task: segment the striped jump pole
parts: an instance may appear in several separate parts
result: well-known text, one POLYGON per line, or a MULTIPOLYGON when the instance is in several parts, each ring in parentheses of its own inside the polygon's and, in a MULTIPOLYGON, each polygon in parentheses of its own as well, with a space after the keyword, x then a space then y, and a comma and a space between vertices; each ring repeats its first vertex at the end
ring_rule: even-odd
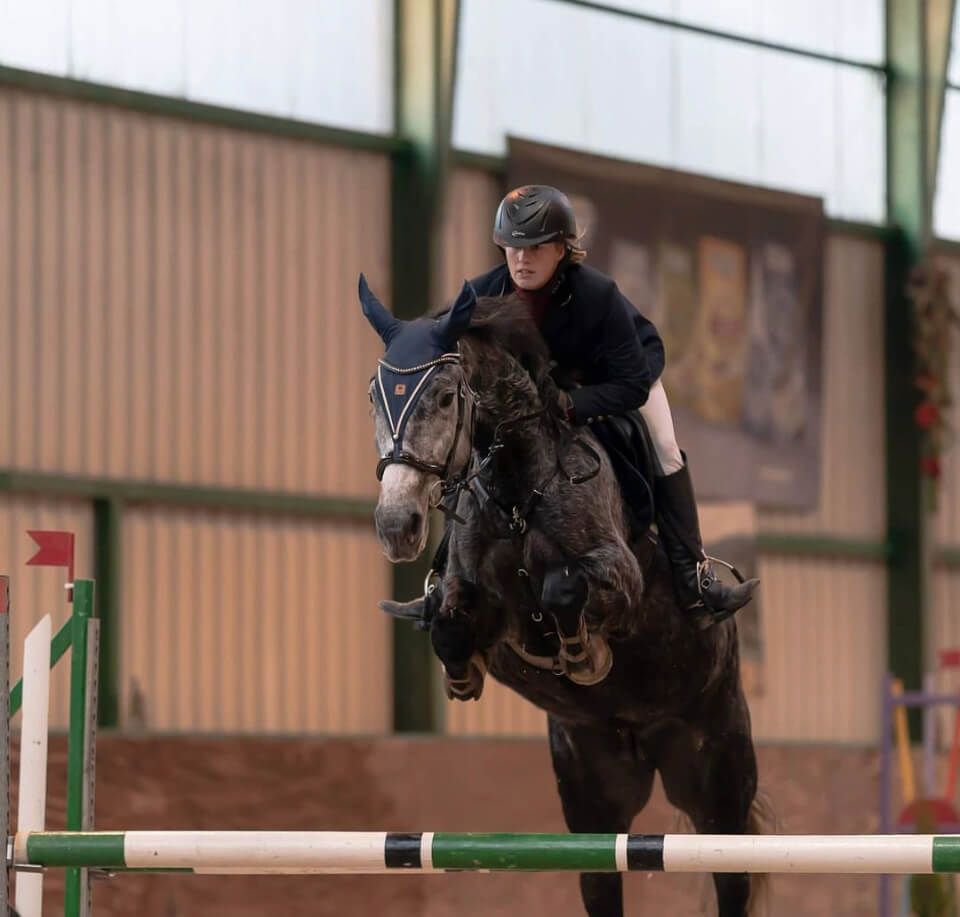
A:
POLYGON ((469 871, 556 871, 623 872, 632 870, 673 872, 923 874, 960 872, 960 836, 906 835, 768 835, 486 834, 441 833, 214 831, 133 831, 125 832, 26 832, 15 835, 14 866, 96 868, 110 871, 141 870, 223 874, 328 874, 469 871))

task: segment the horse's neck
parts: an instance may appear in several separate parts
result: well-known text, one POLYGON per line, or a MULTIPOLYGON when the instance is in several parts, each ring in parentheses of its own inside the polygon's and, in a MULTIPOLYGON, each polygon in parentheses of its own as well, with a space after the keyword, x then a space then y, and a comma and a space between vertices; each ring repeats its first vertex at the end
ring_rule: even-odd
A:
POLYGON ((468 381, 472 390, 478 392, 479 398, 474 406, 477 411, 478 439, 487 447, 494 442, 499 447, 488 463, 488 478, 500 488, 520 489, 527 486, 535 486, 556 460, 556 449, 543 421, 541 399, 534 380, 519 361, 496 349, 487 349, 475 343, 469 359, 468 381))
MULTIPOLYGON (((489 460, 486 477, 491 481, 499 493, 505 495, 525 496, 535 487, 543 483, 543 479, 556 466, 556 449, 540 418, 535 418, 520 423, 513 429, 499 436, 496 450, 489 460)), ((478 460, 482 460, 485 456, 479 453, 478 460)), ((535 413, 532 406, 530 413, 535 413)))

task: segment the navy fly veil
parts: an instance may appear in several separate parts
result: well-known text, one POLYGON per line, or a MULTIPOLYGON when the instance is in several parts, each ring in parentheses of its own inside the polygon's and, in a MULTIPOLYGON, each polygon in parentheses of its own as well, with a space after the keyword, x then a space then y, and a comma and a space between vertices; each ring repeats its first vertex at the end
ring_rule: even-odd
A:
POLYGON ((457 340, 469 324, 476 302, 475 290, 466 282, 453 307, 439 319, 422 318, 411 321, 398 320, 374 297, 361 273, 359 280, 359 296, 364 314, 386 344, 386 352, 378 362, 375 390, 386 415, 393 441, 392 453, 381 457, 377 472, 379 479, 388 464, 395 463, 407 464, 445 479, 448 475, 463 422, 463 380, 458 384, 458 414, 457 429, 446 463, 442 466, 420 460, 403 449, 403 437, 406 424, 432 375, 441 365, 460 362, 457 340))

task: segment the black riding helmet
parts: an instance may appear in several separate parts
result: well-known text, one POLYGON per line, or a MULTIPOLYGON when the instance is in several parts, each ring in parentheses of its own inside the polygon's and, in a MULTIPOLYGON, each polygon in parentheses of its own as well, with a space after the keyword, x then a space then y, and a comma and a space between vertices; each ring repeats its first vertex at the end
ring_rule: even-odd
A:
POLYGON ((577 227, 573 208, 567 196, 554 187, 543 185, 525 185, 510 191, 502 200, 497 210, 494 222, 493 241, 500 247, 524 247, 577 237, 577 227))

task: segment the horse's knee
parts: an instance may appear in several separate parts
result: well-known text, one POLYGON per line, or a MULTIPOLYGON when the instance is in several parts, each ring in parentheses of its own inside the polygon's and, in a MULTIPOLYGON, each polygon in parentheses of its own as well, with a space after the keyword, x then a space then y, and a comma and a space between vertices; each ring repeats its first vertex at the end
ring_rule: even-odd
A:
POLYGON ((483 690, 486 672, 486 661, 481 653, 475 652, 471 658, 465 665, 462 674, 452 672, 448 667, 444 666, 445 686, 448 699, 464 701, 471 700, 479 700, 483 690))
POLYGON ((449 672, 462 678, 466 671, 467 665, 476 648, 476 634, 473 621, 465 615, 443 615, 435 618, 432 623, 430 634, 434 651, 449 672))

